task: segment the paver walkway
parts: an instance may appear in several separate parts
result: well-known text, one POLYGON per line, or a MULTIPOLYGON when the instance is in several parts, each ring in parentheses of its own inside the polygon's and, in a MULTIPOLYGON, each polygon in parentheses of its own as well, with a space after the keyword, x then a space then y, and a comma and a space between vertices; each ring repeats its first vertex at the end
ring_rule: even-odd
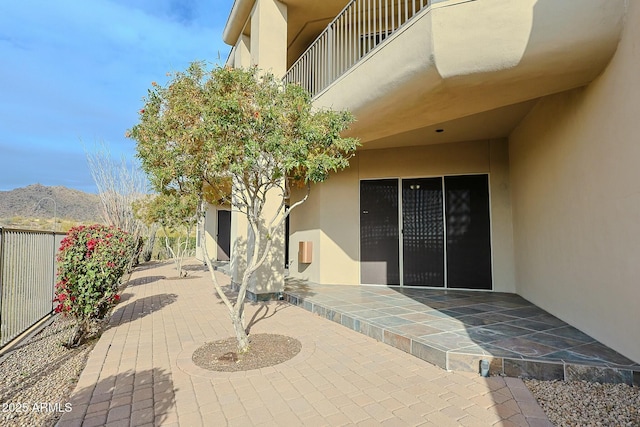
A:
MULTIPOLYGON (((216 295, 207 272, 197 265, 192 266, 192 278, 176 280, 173 264, 148 265, 135 271, 111 322, 92 352, 71 399, 73 410, 63 416, 59 426, 130 426, 149 425, 186 426, 262 426, 340 426, 344 425, 427 426, 551 426, 549 421, 521 380, 501 377, 484 378, 472 373, 448 372, 390 346, 284 302, 247 304, 247 319, 256 318, 251 331, 285 334, 302 342, 303 350, 291 360, 276 366, 252 371, 229 373, 207 371, 196 366, 191 360, 192 352, 206 342, 229 337, 233 332, 226 310, 216 295)), ((229 281, 221 273, 220 280, 229 281)))

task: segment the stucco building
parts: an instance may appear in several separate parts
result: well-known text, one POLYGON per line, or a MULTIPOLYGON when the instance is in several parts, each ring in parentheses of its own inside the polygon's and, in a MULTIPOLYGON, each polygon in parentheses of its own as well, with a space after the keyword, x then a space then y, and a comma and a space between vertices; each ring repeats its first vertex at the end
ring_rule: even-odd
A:
MULTIPOLYGON (((640 76, 640 3, 622 0, 431 0, 324 0, 235 0, 224 33, 224 41, 233 47, 226 64, 238 67, 256 66, 312 91, 317 108, 350 109, 358 119, 347 135, 360 138, 362 144, 348 169, 313 187, 309 201, 293 212, 279 252, 273 257, 252 289, 256 294, 282 291, 285 263, 290 276, 324 284, 416 286, 516 293, 628 357, 640 363, 640 76), (306 242, 311 257, 300 262, 300 242, 306 242)), ((211 207, 206 222, 210 245, 218 238, 220 260, 241 246, 247 225, 225 207, 211 207)), ((232 272, 236 280, 243 266, 231 259, 232 272)))

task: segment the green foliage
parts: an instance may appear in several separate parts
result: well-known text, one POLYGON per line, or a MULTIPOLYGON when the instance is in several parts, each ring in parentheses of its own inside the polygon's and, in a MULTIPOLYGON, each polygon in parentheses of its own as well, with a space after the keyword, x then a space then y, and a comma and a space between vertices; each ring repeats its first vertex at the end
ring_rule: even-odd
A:
POLYGON ((171 248, 174 253, 178 252, 183 245, 191 256, 195 252, 196 244, 196 236, 186 236, 181 234, 179 235, 170 236, 158 240, 163 240, 166 242, 163 244, 159 244, 157 248, 157 254, 158 259, 165 259, 171 257, 171 251, 167 251, 167 246, 171 248))
POLYGON ((97 224, 88 227, 80 226, 72 228, 62 242, 58 258, 58 266, 55 302, 59 303, 54 311, 75 317, 77 328, 76 333, 70 338, 69 346, 75 346, 81 343, 89 333, 93 322, 102 320, 119 299, 117 292, 120 279, 126 273, 136 247, 136 242, 131 235, 116 228, 97 224))
POLYGON ((357 139, 340 136, 354 119, 349 112, 314 109, 308 92, 296 84, 286 85, 269 73, 264 73, 255 68, 241 69, 218 67, 208 70, 202 62, 194 62, 186 71, 173 74, 165 87, 153 82, 140 113, 139 123, 128 132, 128 136, 137 141, 137 154, 154 190, 167 200, 165 207, 159 201, 153 209, 158 219, 164 215, 171 217, 174 208, 182 204, 183 197, 218 204, 230 204, 235 211, 246 215, 249 227, 249 255, 235 305, 230 302, 216 283, 217 293, 228 307, 241 352, 249 346, 244 326, 244 299, 248 284, 258 267, 263 264, 276 236, 282 228, 284 220, 294 208, 306 200, 290 201, 290 185, 295 184, 310 185, 327 179, 331 172, 346 168, 358 144, 357 139), (266 218, 264 213, 267 197, 279 199, 279 207, 266 218))
POLYGON ((140 199, 134 203, 134 210, 137 218, 139 218, 147 224, 157 224, 166 229, 174 231, 185 226, 193 226, 197 221, 198 195, 190 193, 182 194, 171 192, 172 193, 159 194, 140 199))
POLYGON ((188 238, 198 219, 197 212, 200 200, 198 194, 192 193, 182 194, 175 192, 168 192, 141 199, 133 204, 136 216, 148 224, 159 224, 167 237, 169 233, 185 235, 184 239, 179 237, 176 242, 172 242, 165 237, 165 250, 175 262, 179 276, 187 275, 182 268, 184 259, 190 252, 188 238))
POLYGON ((163 194, 195 194, 201 199, 209 188, 213 196, 208 196, 210 202, 232 201, 246 210, 248 201, 243 198, 231 200, 228 193, 230 179, 240 194, 247 190, 251 197, 275 187, 280 187, 283 178, 288 177, 303 183, 324 181, 330 172, 348 167, 348 159, 358 144, 357 140, 339 136, 353 120, 351 113, 326 110, 313 110, 309 93, 295 84, 284 85, 271 74, 262 74, 255 68, 246 70, 220 67, 207 71, 202 63, 195 62, 184 72, 175 73, 166 87, 153 83, 140 114, 140 122, 129 131, 128 135, 137 141, 137 153, 154 189, 163 194))

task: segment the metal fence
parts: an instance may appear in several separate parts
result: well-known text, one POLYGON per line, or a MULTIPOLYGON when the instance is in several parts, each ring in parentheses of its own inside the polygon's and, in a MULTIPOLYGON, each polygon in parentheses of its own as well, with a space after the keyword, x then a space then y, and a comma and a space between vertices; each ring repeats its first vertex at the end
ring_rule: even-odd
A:
POLYGON ((56 270, 56 255, 64 234, 51 232, 0 228, 0 348, 4 346, 34 325, 39 321, 52 313, 56 270))
POLYGON ((284 82, 300 84, 314 96, 323 90, 416 15, 431 4, 442 0, 352 0, 318 37, 293 65, 284 77, 284 82))

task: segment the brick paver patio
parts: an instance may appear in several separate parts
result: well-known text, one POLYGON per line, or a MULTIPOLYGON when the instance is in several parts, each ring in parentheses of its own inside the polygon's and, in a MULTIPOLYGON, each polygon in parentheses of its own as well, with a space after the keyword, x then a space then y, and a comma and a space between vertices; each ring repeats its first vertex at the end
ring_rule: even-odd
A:
MULTIPOLYGON (((192 352, 206 342, 229 337, 233 332, 226 310, 216 295, 207 272, 194 263, 191 278, 176 280, 173 265, 167 263, 145 266, 135 271, 111 322, 92 352, 71 398, 73 410, 63 416, 59 426, 138 426, 149 425, 184 426, 253 426, 299 426, 385 425, 392 426, 551 426, 549 421, 521 380, 501 377, 484 378, 472 373, 448 372, 397 349, 284 302, 247 304, 247 319, 256 319, 251 331, 284 334, 298 339, 303 345, 302 351, 292 359, 277 366, 250 371, 233 373, 212 372, 197 367, 191 360, 192 352)), ((219 279, 227 284, 228 278, 220 273, 219 279)))

